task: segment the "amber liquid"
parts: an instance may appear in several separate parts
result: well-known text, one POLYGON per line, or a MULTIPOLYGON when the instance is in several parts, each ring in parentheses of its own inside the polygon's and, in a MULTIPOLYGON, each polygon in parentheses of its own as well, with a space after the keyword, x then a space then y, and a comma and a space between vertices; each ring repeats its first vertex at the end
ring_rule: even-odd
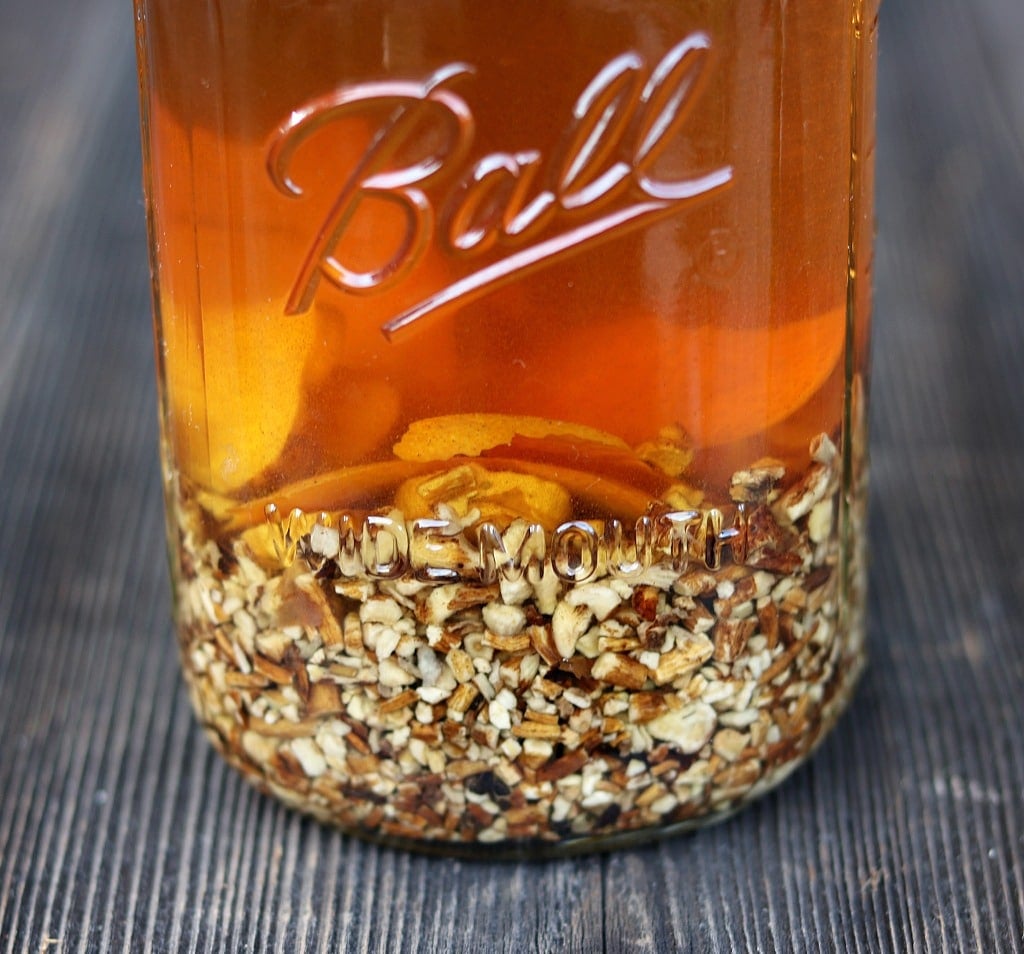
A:
POLYGON ((193 706, 219 750, 262 789, 347 830, 411 847, 553 854, 684 829, 728 813, 785 777, 836 719, 863 662, 863 400, 871 235, 872 23, 864 2, 717 0, 400 0, 136 0, 145 160, 178 637, 193 706))
POLYGON ((457 435, 404 460, 395 448, 416 422, 454 415, 454 430, 484 414, 511 416, 511 437, 499 428, 494 469, 566 480, 575 517, 634 516, 679 480, 721 499, 729 473, 765 455, 781 459, 794 480, 814 434, 840 436, 846 381, 863 357, 867 302, 849 296, 850 236, 865 231, 851 207, 853 32, 847 4, 556 0, 537 4, 398 2, 270 2, 262 0, 168 0, 150 3, 140 32, 143 110, 166 442, 170 461, 190 483, 239 502, 288 499, 292 489, 320 477, 324 490, 311 509, 389 507, 404 480, 431 474, 450 457, 470 454, 457 435), (623 228, 614 217, 651 199, 651 182, 668 187, 700 181, 707 187, 623 228), (637 449, 654 445, 678 451, 667 474, 637 449), (552 437, 513 423, 524 416, 562 422, 552 437), (514 213, 550 205, 517 234, 514 213), (423 108, 431 76, 449 99, 423 108), (365 286, 357 293, 337 280, 342 265, 365 286), (587 108, 586 91, 607 93, 603 109, 587 108), (682 65, 665 57, 689 40, 682 65), (454 63, 465 66, 455 78, 437 78, 454 63), (617 69, 621 84, 600 84, 617 69))

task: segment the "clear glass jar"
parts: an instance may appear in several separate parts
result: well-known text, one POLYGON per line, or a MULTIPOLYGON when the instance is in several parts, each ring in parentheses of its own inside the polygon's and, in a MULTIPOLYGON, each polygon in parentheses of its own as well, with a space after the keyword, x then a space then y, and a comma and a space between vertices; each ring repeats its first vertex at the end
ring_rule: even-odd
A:
POLYGON ((168 517, 182 663, 198 716, 219 751, 261 789, 348 832, 409 847, 458 853, 554 854, 652 838, 721 817, 777 783, 805 759, 845 705, 863 661, 864 403, 870 294, 876 2, 633 0, 450 3, 425 0, 135 0, 168 517))

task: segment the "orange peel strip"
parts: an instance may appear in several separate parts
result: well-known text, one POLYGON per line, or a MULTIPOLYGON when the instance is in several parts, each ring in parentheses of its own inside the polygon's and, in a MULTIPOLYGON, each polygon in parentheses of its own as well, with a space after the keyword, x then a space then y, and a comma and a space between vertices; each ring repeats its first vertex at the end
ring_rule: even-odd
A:
POLYGON ((389 503, 395 488, 410 478, 436 471, 436 464, 396 460, 344 468, 284 487, 279 490, 245 502, 228 501, 210 496, 200 502, 221 523, 224 530, 231 532, 250 527, 266 520, 266 507, 272 504, 284 515, 297 508, 307 512, 332 512, 355 508, 378 509, 384 502, 389 503))
POLYGON ((627 448, 626 443, 617 436, 583 424, 538 417, 489 413, 448 414, 412 422, 394 448, 395 455, 401 459, 443 461, 458 456, 474 457, 489 449, 508 443, 517 437, 534 438, 556 437, 586 441, 605 446, 627 448))

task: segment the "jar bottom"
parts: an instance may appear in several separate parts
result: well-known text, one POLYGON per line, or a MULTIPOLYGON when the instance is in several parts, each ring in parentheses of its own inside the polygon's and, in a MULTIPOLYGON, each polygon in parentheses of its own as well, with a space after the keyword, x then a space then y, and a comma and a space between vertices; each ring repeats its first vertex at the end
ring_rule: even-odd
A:
MULTIPOLYGON (((177 612, 182 663, 194 708, 218 750, 259 789, 308 814, 362 838, 413 850, 467 857, 552 857, 647 842, 719 820, 779 783, 810 754, 845 706, 864 661, 862 490, 844 504, 839 455, 824 435, 812 444, 812 461, 803 477, 782 494, 766 493, 764 475, 755 467, 737 474, 732 485, 746 493, 743 558, 713 566, 662 561, 625 577, 602 565, 585 581, 573 586, 551 573, 436 585, 408 576, 386 579, 344 574, 326 515, 309 518, 295 510, 286 529, 256 525, 226 537, 209 532, 214 518, 186 493, 178 499, 177 612)), ((506 531, 505 552, 522 551, 513 526, 506 531)))
POLYGON ((849 705, 866 665, 866 655, 861 652, 848 663, 835 682, 831 698, 823 707, 811 741, 799 755, 778 766, 726 805, 685 819, 633 829, 571 834, 554 841, 535 837, 489 842, 429 839, 392 834, 381 829, 346 823, 328 812, 297 801, 293 790, 275 791, 274 785, 253 771, 251 761, 239 757, 209 725, 204 728, 216 751, 259 792, 277 800, 318 822, 366 843, 422 855, 476 861, 544 861, 642 847, 725 822, 780 786, 797 770, 809 762, 849 705))

